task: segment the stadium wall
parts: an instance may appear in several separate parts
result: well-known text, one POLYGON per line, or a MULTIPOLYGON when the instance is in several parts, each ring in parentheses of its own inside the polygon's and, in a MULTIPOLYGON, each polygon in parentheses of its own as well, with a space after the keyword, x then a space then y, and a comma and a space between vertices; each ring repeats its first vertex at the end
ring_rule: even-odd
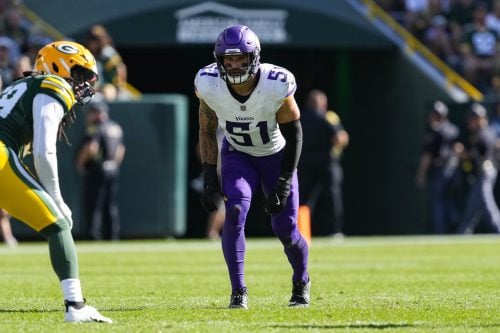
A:
MULTIPOLYGON (((135 102, 116 102, 110 104, 110 116, 123 127, 126 152, 120 175, 119 202, 123 238, 154 238, 184 235, 186 230, 187 198, 186 187, 187 179, 188 99, 183 95, 174 94, 170 95, 144 95, 142 100, 135 102)), ((65 200, 72 209, 74 222, 73 233, 76 238, 85 238, 88 226, 82 219, 81 178, 75 170, 74 161, 76 150, 84 133, 84 114, 79 111, 77 120, 67 132, 73 146, 69 146, 62 142, 58 142, 59 172, 62 193, 65 200)), ((38 237, 35 232, 20 223, 13 223, 14 234, 21 239, 38 237)), ((28 157, 27 164, 32 164, 28 157)))

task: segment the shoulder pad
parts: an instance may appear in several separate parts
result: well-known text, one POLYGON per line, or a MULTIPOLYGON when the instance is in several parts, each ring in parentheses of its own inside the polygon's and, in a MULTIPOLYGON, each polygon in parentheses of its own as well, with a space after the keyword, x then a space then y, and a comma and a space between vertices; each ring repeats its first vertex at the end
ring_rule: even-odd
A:
POLYGON ((294 94, 297 88, 295 77, 290 71, 283 67, 278 66, 271 64, 265 63, 261 65, 261 75, 263 75, 265 79, 270 80, 277 83, 275 85, 278 89, 283 95, 282 97, 285 98, 290 96, 294 94))
POLYGON ((47 93, 61 101, 67 110, 69 110, 75 105, 76 101, 71 85, 64 79, 58 76, 52 75, 43 76, 40 86, 41 90, 45 93, 47 93))
POLYGON ((216 63, 213 63, 200 69, 197 73, 194 82, 195 92, 198 98, 202 98, 203 94, 213 86, 213 80, 219 78, 219 72, 217 68, 216 63))
POLYGON ((215 78, 219 77, 219 72, 215 62, 211 64, 200 69, 197 73, 196 77, 195 81, 196 80, 200 77, 205 77, 203 76, 211 77, 215 77, 215 78))

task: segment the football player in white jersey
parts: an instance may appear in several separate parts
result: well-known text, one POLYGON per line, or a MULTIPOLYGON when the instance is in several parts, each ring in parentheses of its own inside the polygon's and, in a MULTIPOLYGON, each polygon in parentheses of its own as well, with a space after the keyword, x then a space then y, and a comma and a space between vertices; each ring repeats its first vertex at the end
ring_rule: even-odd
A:
POLYGON ((201 200, 203 207, 209 212, 215 210, 220 195, 224 196, 226 208, 226 217, 222 233, 222 247, 229 273, 232 290, 229 308, 248 308, 248 296, 244 276, 245 238, 244 229, 253 194, 261 183, 266 197, 264 209, 271 217, 273 231, 283 244, 285 253, 293 269, 292 284, 292 295, 288 306, 307 307, 309 302, 310 279, 307 271, 308 245, 297 228, 298 198, 298 185, 296 171, 302 145, 302 131, 300 123, 300 112, 294 97, 296 86, 294 75, 286 69, 270 64, 260 63, 260 42, 255 33, 245 25, 234 25, 227 28, 219 35, 215 44, 214 55, 216 62, 199 70, 195 78, 195 90, 200 102, 199 111, 199 138, 204 177, 204 189, 201 200), (219 125, 225 133, 221 148, 221 187, 216 172, 218 153, 216 131, 219 125))

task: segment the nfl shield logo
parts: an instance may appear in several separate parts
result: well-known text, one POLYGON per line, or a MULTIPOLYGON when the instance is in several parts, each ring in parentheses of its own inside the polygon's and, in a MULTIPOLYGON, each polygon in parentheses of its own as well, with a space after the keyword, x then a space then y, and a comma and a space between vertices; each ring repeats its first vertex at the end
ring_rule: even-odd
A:
POLYGON ((246 106, 245 105, 241 105, 240 108, 241 111, 246 111, 246 106))

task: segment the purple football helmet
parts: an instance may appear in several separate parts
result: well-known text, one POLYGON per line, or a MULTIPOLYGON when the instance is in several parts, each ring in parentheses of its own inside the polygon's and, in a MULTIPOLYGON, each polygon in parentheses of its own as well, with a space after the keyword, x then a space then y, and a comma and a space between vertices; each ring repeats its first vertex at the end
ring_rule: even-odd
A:
POLYGON ((227 28, 222 32, 219 35, 215 44, 214 56, 216 60, 218 68, 222 78, 227 82, 234 84, 240 84, 255 76, 259 68, 260 60, 260 43, 256 34, 249 28, 243 25, 234 25, 227 28), (223 57, 230 55, 247 55, 248 59, 248 65, 242 69, 242 72, 238 75, 230 75, 226 70, 223 63, 223 57))

